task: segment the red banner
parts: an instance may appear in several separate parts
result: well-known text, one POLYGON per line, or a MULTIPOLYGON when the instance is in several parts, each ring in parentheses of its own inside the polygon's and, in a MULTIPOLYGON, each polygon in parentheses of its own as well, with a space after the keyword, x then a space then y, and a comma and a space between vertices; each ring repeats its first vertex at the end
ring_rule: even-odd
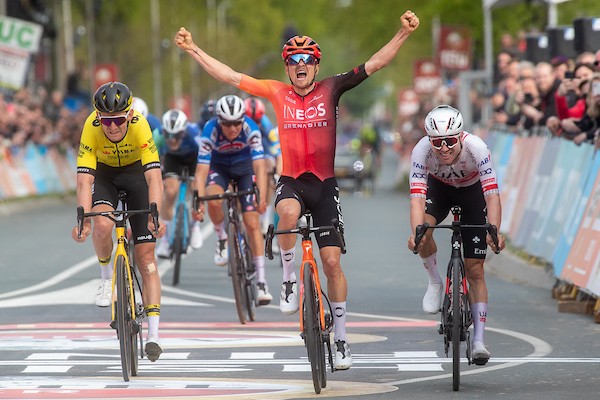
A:
POLYGON ((431 94, 442 85, 442 82, 440 70, 433 59, 422 59, 414 61, 413 86, 415 91, 419 94, 431 94))
POLYGON ((118 79, 119 73, 117 64, 97 64, 95 68, 93 77, 95 88, 97 88, 103 84, 109 82, 116 81, 120 80, 118 79))
POLYGON ((472 43, 471 32, 469 28, 464 26, 441 26, 438 40, 439 46, 437 54, 438 65, 445 70, 461 71, 470 69, 472 64, 472 43))

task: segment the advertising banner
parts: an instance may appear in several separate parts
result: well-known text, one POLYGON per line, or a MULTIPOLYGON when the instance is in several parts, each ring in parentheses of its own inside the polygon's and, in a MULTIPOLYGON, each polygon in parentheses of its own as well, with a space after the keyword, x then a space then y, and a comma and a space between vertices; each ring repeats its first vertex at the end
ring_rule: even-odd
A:
POLYGON ((43 29, 41 25, 14 18, 0 15, 0 86, 6 87, 12 89, 20 89, 24 85, 30 61, 30 54, 38 52, 43 29))
POLYGON ((442 69, 452 71, 463 71, 471 69, 472 61, 472 48, 471 29, 465 26, 449 26, 441 25, 439 32, 437 58, 438 64, 442 69))

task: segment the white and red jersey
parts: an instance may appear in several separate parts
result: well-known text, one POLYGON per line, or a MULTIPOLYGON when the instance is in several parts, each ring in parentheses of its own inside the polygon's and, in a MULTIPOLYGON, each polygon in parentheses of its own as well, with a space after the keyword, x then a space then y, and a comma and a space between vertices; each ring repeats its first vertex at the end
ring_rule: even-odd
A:
POLYGON ((492 194, 498 194, 499 190, 496 172, 493 165, 489 148, 481 138, 464 131, 461 135, 462 149, 456 161, 450 165, 441 164, 427 136, 422 138, 413 149, 411 157, 411 168, 409 181, 410 185, 410 197, 421 197, 426 198, 427 192, 427 180, 429 175, 445 184, 455 187, 468 187, 480 180, 484 196, 492 194))

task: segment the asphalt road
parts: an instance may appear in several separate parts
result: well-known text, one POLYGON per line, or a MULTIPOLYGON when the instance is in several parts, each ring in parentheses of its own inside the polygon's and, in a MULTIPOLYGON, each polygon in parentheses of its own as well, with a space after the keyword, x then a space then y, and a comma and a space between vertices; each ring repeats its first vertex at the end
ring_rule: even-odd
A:
MULTIPOLYGON (((494 256, 489 263, 488 283, 490 298, 486 343, 493 356, 486 367, 462 365, 461 391, 452 392, 451 359, 445 356, 441 337, 437 332, 438 316, 423 315, 420 302, 428 281, 418 258, 405 247, 408 234, 408 196, 390 189, 395 166, 392 153, 387 155, 377 192, 369 197, 343 193, 342 202, 349 250, 342 260, 349 284, 348 331, 355 364, 350 371, 329 373, 328 387, 318 396, 314 395, 304 348, 298 334, 298 315, 286 316, 279 313, 277 295, 282 273, 277 260, 268 261, 268 281, 276 299, 273 304, 259 309, 256 322, 240 325, 235 314, 230 281, 225 270, 212 264, 215 237, 207 226, 205 245, 184 258, 180 286, 170 287, 172 269, 167 261, 159 264, 163 280, 161 339, 165 352, 155 364, 141 359, 139 376, 126 383, 121 378, 116 335, 108 326, 110 311, 93 306, 93 297, 99 276, 91 242, 80 245, 71 240, 70 231, 76 220, 74 199, 54 199, 0 207, 0 311, 0 399, 167 398, 295 399, 312 397, 356 399, 476 399, 480 398, 531 399, 597 398, 600 386, 597 370, 600 360, 599 328, 588 315, 559 313, 550 292, 552 278, 519 263, 516 258, 494 256)), ((438 265, 445 265, 447 236, 437 234, 440 253, 438 265)))

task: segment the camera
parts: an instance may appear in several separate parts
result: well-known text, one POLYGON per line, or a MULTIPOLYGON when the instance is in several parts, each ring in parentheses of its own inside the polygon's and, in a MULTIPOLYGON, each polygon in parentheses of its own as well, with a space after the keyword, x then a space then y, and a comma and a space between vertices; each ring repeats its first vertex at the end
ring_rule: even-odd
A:
POLYGON ((525 93, 524 96, 524 103, 528 103, 528 104, 533 102, 534 98, 532 94, 530 93, 525 93))
POLYGON ((569 71, 565 72, 565 79, 574 79, 574 77, 575 77, 573 72, 569 71))

